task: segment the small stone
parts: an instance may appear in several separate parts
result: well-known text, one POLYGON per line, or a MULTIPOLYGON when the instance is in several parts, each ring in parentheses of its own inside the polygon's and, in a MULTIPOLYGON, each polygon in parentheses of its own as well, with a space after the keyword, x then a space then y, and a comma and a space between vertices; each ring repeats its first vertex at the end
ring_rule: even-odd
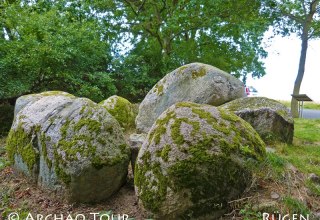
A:
POLYGON ((266 152, 270 153, 274 153, 277 151, 275 149, 270 147, 266 147, 266 152))
POLYGON ((298 169, 294 166, 292 164, 288 163, 287 165, 287 169, 291 170, 293 173, 297 173, 298 171, 298 169))
POLYGON ((320 212, 314 212, 313 214, 315 218, 316 219, 320 219, 320 212))
POLYGON ((147 134, 141 133, 143 134, 131 134, 129 138, 129 145, 131 149, 131 164, 133 173, 134 175, 134 171, 136 159, 138 155, 140 149, 146 138, 147 134))
POLYGON ((264 201, 260 202, 260 203, 253 206, 252 209, 254 211, 264 211, 268 210, 270 211, 274 211, 274 209, 277 205, 277 202, 275 201, 264 201))
POLYGON ((314 173, 310 173, 312 174, 309 174, 308 179, 314 183, 319 184, 320 184, 320 177, 314 173))
POLYGON ((280 195, 279 194, 275 192, 271 192, 271 198, 275 200, 279 199, 280 197, 280 195))

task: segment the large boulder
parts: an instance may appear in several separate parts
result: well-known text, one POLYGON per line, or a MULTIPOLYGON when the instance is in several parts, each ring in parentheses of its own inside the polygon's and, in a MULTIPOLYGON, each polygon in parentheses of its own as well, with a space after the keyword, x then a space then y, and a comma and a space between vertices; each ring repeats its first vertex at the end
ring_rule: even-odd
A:
POLYGON ((135 190, 139 200, 139 204, 145 211, 156 219, 216 219, 224 213, 228 201, 238 198, 251 181, 251 172, 250 168, 255 162, 263 160, 266 154, 264 143, 254 129, 246 122, 231 112, 208 105, 203 105, 187 102, 181 102, 170 107, 156 120, 139 152, 135 169, 135 190))
POLYGON ((219 69, 212 66, 200 63, 191 63, 175 70, 168 74, 153 87, 146 96, 140 105, 138 115, 136 119, 136 124, 138 131, 148 133, 152 125, 159 115, 169 107, 178 102, 187 101, 202 104, 208 104, 216 106, 238 98, 245 97, 244 85, 242 82, 231 75, 219 69))
POLYGON ((226 109, 232 111, 243 119, 251 124, 253 128, 257 131, 263 140, 268 144, 273 144, 278 142, 282 142, 291 144, 293 140, 294 126, 294 121, 291 114, 286 106, 274 100, 263 97, 247 97, 232 101, 221 106, 226 109))
POLYGON ((77 98, 73 96, 61 94, 49 95, 42 96, 40 93, 41 98, 33 102, 28 104, 17 113, 7 140, 7 149, 8 155, 15 168, 28 176, 37 183, 42 186, 61 193, 70 201, 75 202, 95 202, 107 198, 119 189, 124 183, 126 179, 128 165, 130 158, 130 150, 125 142, 122 130, 119 124, 108 112, 105 108, 85 98, 77 98))
POLYGON ((101 105, 105 107, 111 115, 115 117, 115 118, 120 124, 123 129, 128 130, 135 128, 135 119, 137 115, 135 111, 134 105, 132 104, 126 99, 119 96, 114 95, 103 101, 99 103, 101 105))
POLYGON ((16 116, 19 111, 27 105, 32 103, 36 101, 45 96, 60 95, 68 96, 70 97, 74 97, 74 96, 68 93, 61 91, 47 91, 45 92, 44 92, 36 94, 30 94, 19 97, 16 101, 14 111, 14 116, 16 116))

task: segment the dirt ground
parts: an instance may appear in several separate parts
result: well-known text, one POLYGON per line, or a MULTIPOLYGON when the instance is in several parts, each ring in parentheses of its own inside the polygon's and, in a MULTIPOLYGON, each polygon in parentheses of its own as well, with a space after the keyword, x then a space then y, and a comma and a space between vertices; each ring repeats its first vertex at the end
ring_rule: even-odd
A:
MULTIPOLYGON (((89 213, 108 213, 111 217, 111 213, 116 216, 125 214, 136 220, 144 219, 138 207, 137 200, 134 192, 133 179, 132 174, 129 173, 127 182, 121 189, 106 201, 95 204, 70 204, 60 198, 54 193, 47 190, 41 189, 29 181, 23 176, 15 171, 10 167, 8 167, 1 171, 0 172, 0 192, 7 193, 9 197, 8 206, 12 212, 22 213, 22 212, 26 213, 30 212, 34 217, 38 214, 45 216, 51 214, 62 214, 66 218, 70 213, 74 216, 78 214, 84 214, 87 218, 94 219, 93 214, 89 213)), ((0 213, 6 212, 0 206, 0 213)), ((2 218, 2 214, 0 214, 0 219, 2 218)))

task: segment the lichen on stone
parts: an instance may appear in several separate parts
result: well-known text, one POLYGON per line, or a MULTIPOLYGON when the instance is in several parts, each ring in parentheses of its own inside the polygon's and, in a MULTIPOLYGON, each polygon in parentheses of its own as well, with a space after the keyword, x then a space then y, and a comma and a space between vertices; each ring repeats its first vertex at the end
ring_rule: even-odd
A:
POLYGON ((232 101, 221 106, 221 108, 228 110, 233 112, 249 123, 259 133, 260 137, 264 140, 266 144, 274 144, 278 142, 283 142, 291 144, 293 139, 294 121, 288 109, 282 104, 274 100, 263 97, 247 97, 232 101))
POLYGON ((197 70, 193 70, 192 73, 192 77, 193 79, 197 79, 197 78, 205 76, 207 73, 205 67, 201 67, 201 68, 197 70))
POLYGON ((132 104, 126 99, 119 96, 113 96, 109 98, 108 99, 101 102, 99 104, 106 108, 111 115, 118 121, 121 127, 128 131, 131 129, 135 128, 135 118, 137 114, 135 111, 133 104, 132 104))
POLYGON ((167 185, 168 181, 167 177, 162 174, 161 168, 159 163, 150 164, 151 155, 149 151, 147 151, 142 155, 141 159, 144 165, 141 168, 137 163, 135 169, 136 170, 134 178, 135 185, 138 186, 141 192, 140 196, 144 202, 145 207, 155 212, 159 210, 161 203, 165 198, 167 193, 167 185), (144 184, 147 173, 151 170, 157 179, 146 184, 144 184))
POLYGON ((158 96, 161 96, 163 93, 164 85, 159 83, 155 85, 154 92, 157 93, 158 96))
POLYGON ((127 168, 130 158, 130 149, 126 144, 122 130, 119 124, 104 107, 100 106, 88 99, 84 98, 70 98, 74 96, 65 96, 59 92, 50 92, 43 95, 37 93, 37 97, 41 96, 39 99, 29 103, 27 107, 21 109, 18 113, 13 124, 7 142, 7 149, 8 155, 15 168, 34 180, 39 185, 52 190, 57 190, 64 194, 66 199, 73 202, 93 202, 102 200, 107 198, 122 186, 126 178, 127 168), (94 180, 95 187, 93 189, 91 182, 94 180), (102 175, 104 171, 108 175, 102 175))
POLYGON ((234 198, 240 195, 250 181, 251 173, 246 161, 262 161, 265 156, 264 144, 251 126, 239 117, 228 111, 211 106, 192 103, 182 102, 170 107, 159 117, 148 134, 148 138, 140 150, 135 169, 135 184, 138 196, 144 208, 153 213, 155 218, 164 219, 176 219, 188 217, 195 217, 210 215, 213 211, 216 215, 221 209, 225 209, 228 202, 226 198, 234 198), (222 207, 217 208, 212 205, 222 203, 222 207), (183 209, 178 211, 167 211, 178 209, 183 209), (169 208, 170 204, 175 207, 169 208), (177 217, 175 212, 179 213, 177 217))
POLYGON ((17 154, 21 155, 22 158, 24 162, 27 166, 30 172, 32 170, 37 163, 39 159, 39 153, 38 149, 34 146, 34 139, 39 128, 37 127, 30 128, 33 129, 34 133, 30 132, 26 132, 23 127, 21 121, 15 129, 11 129, 8 136, 6 144, 7 154, 8 152, 8 157, 11 163, 14 163, 15 155, 17 154))

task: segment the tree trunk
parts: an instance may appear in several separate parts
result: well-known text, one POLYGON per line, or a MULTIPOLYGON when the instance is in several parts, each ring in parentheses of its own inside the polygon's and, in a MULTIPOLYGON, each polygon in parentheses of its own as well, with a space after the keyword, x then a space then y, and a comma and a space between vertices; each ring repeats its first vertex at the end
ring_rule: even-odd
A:
MULTIPOLYGON (((300 87, 302 82, 305 70, 306 57, 307 53, 308 45, 309 34, 310 26, 313 20, 313 17, 316 12, 318 4, 319 4, 320 0, 313 0, 310 4, 310 10, 308 14, 305 14, 305 18, 303 22, 301 23, 302 27, 302 31, 301 42, 302 40, 301 46, 301 50, 299 64, 298 73, 295 82, 293 91, 293 95, 297 95, 300 91, 300 87)), ((298 102, 296 99, 292 98, 291 103, 291 112, 294 118, 295 118, 299 117, 298 106, 298 102)), ((305 3, 303 0, 303 4, 305 3)))
MULTIPOLYGON (((305 70, 306 57, 307 53, 308 45, 308 32, 307 27, 304 27, 303 29, 303 33, 301 37, 302 44, 301 45, 301 50, 299 64, 298 73, 294 84, 293 95, 298 95, 300 91, 300 89, 304 74, 305 70)), ((292 97, 291 104, 291 111, 292 115, 294 118, 298 118, 299 117, 298 106, 298 101, 292 97)))
MULTIPOLYGON (((303 27, 303 32, 301 38, 301 50, 300 54, 299 67, 297 77, 295 83, 294 81, 293 93, 291 94, 296 95, 297 95, 300 93, 300 89, 304 73, 305 69, 307 55, 308 45, 308 31, 307 27, 303 27)), ((291 113, 294 118, 298 118, 299 117, 298 106, 298 101, 294 98, 292 96, 291 103, 291 113)))

